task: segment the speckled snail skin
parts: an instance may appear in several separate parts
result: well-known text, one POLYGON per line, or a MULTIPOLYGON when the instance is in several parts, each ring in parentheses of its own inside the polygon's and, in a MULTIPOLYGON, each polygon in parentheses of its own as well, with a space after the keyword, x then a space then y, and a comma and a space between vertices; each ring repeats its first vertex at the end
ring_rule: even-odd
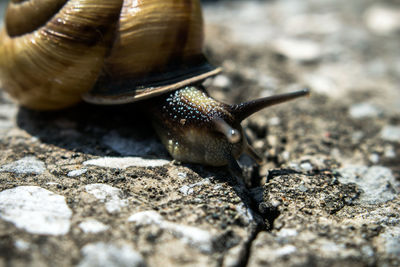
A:
POLYGON ((247 142, 240 124, 242 120, 264 107, 283 102, 308 94, 308 89, 234 105, 223 104, 209 97, 201 84, 204 79, 218 74, 221 70, 210 65, 203 54, 203 23, 201 7, 198 0, 126 0, 122 1, 96 0, 12 0, 7 8, 4 28, 0 34, 0 85, 23 106, 33 109, 44 110, 59 109, 73 105, 83 99, 88 102, 98 104, 124 104, 151 98, 150 111, 154 118, 155 129, 172 157, 180 161, 216 166, 228 165, 237 169, 236 160, 243 152, 259 160, 257 155, 247 142))

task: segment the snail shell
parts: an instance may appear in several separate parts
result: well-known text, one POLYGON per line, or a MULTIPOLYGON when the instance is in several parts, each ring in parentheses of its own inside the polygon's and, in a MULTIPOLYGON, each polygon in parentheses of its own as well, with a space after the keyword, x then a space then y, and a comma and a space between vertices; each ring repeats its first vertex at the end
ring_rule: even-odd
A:
POLYGON ((110 104, 132 102, 173 90, 216 74, 220 71, 209 65, 203 55, 203 21, 200 3, 196 0, 130 0, 120 1, 98 0, 32 0, 28 1, 12 0, 6 12, 5 28, 0 34, 0 80, 2 87, 22 105, 34 109, 57 109, 69 106, 81 101, 83 94, 89 102, 110 104))
POLYGON ((154 99, 150 108, 156 130, 165 146, 173 157, 178 160, 215 166, 229 165, 231 169, 241 172, 236 160, 242 153, 247 153, 259 162, 261 160, 247 141, 239 122, 263 108, 309 94, 309 90, 304 90, 255 100, 239 104, 227 105, 209 97, 198 82, 218 73, 220 69, 212 67, 203 56, 203 21, 199 0, 48 0, 12 0, 7 10, 5 28, 0 34, 0 85, 24 106, 35 109, 57 109, 73 105, 83 98, 90 102, 100 104, 116 104, 132 102, 160 95, 173 90, 177 91, 154 99))

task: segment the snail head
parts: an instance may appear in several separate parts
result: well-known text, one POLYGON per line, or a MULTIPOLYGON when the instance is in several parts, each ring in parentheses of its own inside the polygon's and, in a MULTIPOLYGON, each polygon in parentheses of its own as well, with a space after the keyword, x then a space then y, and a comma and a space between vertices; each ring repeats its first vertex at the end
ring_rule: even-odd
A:
POLYGON ((159 97, 156 101, 155 109, 152 113, 154 116, 154 126, 161 140, 173 158, 179 161, 203 164, 203 165, 220 166, 229 165, 232 169, 240 170, 236 160, 241 154, 246 153, 258 163, 262 162, 261 158, 248 143, 240 123, 246 118, 258 111, 266 107, 310 94, 308 89, 306 89, 290 93, 272 96, 258 99, 243 103, 230 105, 219 102, 209 96, 201 86, 187 86, 168 95, 159 97))

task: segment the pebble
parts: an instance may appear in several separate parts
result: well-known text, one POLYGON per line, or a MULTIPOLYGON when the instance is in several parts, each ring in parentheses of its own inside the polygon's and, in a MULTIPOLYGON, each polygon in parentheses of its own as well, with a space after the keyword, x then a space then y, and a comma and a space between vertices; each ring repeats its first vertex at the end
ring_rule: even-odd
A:
POLYGON ((283 238, 293 237, 298 235, 298 233, 296 229, 288 228, 283 228, 279 230, 276 234, 278 237, 283 238))
POLYGON ((320 46, 316 43, 308 40, 292 39, 279 39, 273 42, 272 47, 276 53, 280 54, 290 59, 303 62, 310 62, 315 61, 321 58, 322 51, 320 46))
POLYGON ((396 152, 395 152, 393 147, 391 146, 386 146, 384 150, 384 156, 387 158, 395 158, 396 156, 396 152))
POLYGON ((383 240, 385 247, 385 251, 389 254, 393 255, 394 256, 399 256, 400 254, 400 238, 399 240, 400 234, 400 227, 393 227, 389 228, 386 228, 384 233, 380 234, 379 238, 383 239, 383 240))
POLYGON ((92 165, 100 167, 108 168, 125 169, 129 167, 156 167, 163 166, 170 163, 170 160, 158 159, 146 159, 139 157, 105 157, 89 160, 82 163, 85 165, 92 165))
POLYGON ((341 175, 339 181, 346 184, 349 183, 354 183, 358 185, 363 191, 360 197, 360 201, 366 204, 375 204, 384 203, 393 199, 398 196, 397 195, 396 189, 398 185, 392 172, 390 169, 382 166, 372 166, 370 167, 366 166, 350 165, 345 167, 337 170, 341 175))
POLYGON ((87 171, 87 169, 85 168, 81 168, 83 169, 73 170, 69 172, 68 172, 67 176, 70 177, 76 177, 86 173, 87 171))
POLYGON ((375 153, 371 153, 373 154, 370 154, 369 159, 372 163, 376 164, 378 163, 380 159, 379 154, 375 153))
POLYGON ((187 177, 187 173, 181 172, 180 172, 177 174, 178 178, 182 179, 186 179, 187 177))
POLYGON ((309 172, 307 171, 312 171, 313 167, 309 162, 305 162, 300 164, 300 168, 304 171, 309 172))
POLYGON ((268 121, 268 125, 271 126, 277 126, 279 125, 281 121, 279 117, 271 117, 268 121))
POLYGON ((400 126, 391 125, 387 125, 383 127, 380 133, 381 138, 388 141, 399 142, 400 142, 400 126))
POLYGON ((14 118, 16 115, 18 110, 16 105, 12 105, 2 104, 4 105, 0 105, 0 131, 5 130, 7 130, 15 126, 15 122, 14 118))
POLYGON ((288 255, 293 253, 297 251, 297 248, 295 246, 291 245, 286 245, 278 249, 271 251, 271 254, 276 255, 274 256, 280 257, 288 255))
POLYGON ((18 240, 15 240, 14 244, 15 248, 16 248, 20 251, 27 251, 30 247, 31 246, 29 242, 26 241, 21 239, 16 239, 18 240))
POLYGON ((231 82, 229 78, 225 75, 221 74, 222 75, 217 75, 213 80, 212 85, 218 87, 222 88, 226 88, 230 86, 231 84, 231 82))
POLYGON ((237 205, 236 204, 235 208, 238 213, 244 220, 247 224, 255 220, 252 213, 250 209, 247 208, 244 204, 245 203, 241 203, 237 205))
POLYGON ((4 165, 0 167, 0 172, 10 172, 18 174, 42 174, 45 170, 45 164, 41 161, 32 156, 28 156, 21 159, 11 163, 4 165))
POLYGON ((1 218, 12 223, 18 228, 24 229, 26 231, 33 234, 54 235, 63 235, 69 232, 70 226, 70 219, 72 215, 72 212, 67 205, 64 197, 37 186, 21 186, 14 188, 5 190, 0 193, 0 218, 1 218))
POLYGON ((367 9, 364 16, 365 22, 368 28, 373 32, 380 35, 389 35, 396 32, 400 30, 400 8, 398 8, 376 4, 367 9))
POLYGON ((79 224, 79 226, 83 232, 88 233, 97 233, 105 231, 109 229, 110 227, 94 219, 87 219, 79 224))
POLYGON ((194 227, 174 223, 164 220, 162 216, 155 211, 150 210, 136 213, 130 216, 128 219, 129 222, 133 222, 140 226, 157 225, 162 229, 166 230, 172 233, 172 234, 183 242, 190 245, 195 248, 196 248, 205 253, 212 253, 213 249, 212 235, 207 231, 194 227))
POLYGON ((95 243, 91 243, 84 246, 81 250, 81 254, 83 255, 83 259, 79 262, 78 267, 107 267, 111 266, 116 267, 142 267, 147 266, 141 254, 134 250, 130 245, 126 244, 117 245, 110 243, 99 242, 95 243))
POLYGON ((122 192, 120 189, 104 184, 90 184, 85 186, 85 189, 87 193, 91 194, 96 198, 101 201, 105 203, 106 209, 109 213, 114 213, 118 212, 124 207, 128 206, 128 202, 126 199, 122 199, 122 192))
POLYGON ((382 112, 380 109, 373 105, 369 103, 357 103, 355 104, 354 104, 350 107, 349 112, 350 116, 355 119, 361 119, 369 117, 374 118, 374 117, 378 117, 382 112))
POLYGON ((210 184, 210 180, 207 178, 206 178, 201 181, 200 182, 187 185, 185 185, 179 188, 179 190, 182 194, 186 196, 187 195, 193 194, 194 190, 193 188, 205 185, 210 184))

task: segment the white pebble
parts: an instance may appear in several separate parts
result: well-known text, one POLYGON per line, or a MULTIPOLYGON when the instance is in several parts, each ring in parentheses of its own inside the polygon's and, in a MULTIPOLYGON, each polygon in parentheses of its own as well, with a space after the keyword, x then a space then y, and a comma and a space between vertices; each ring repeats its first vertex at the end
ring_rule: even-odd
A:
POLYGON ((147 266, 142 256, 129 245, 127 244, 118 245, 110 243, 98 242, 85 245, 81 250, 83 258, 78 265, 80 267, 107 267, 111 266, 116 267, 132 267, 147 266))
POLYGON ((104 158, 100 158, 89 160, 82 163, 85 165, 92 165, 100 167, 110 168, 125 169, 129 167, 154 167, 163 166, 169 163, 170 163, 170 161, 161 159, 146 159, 139 157, 102 157, 104 158))
POLYGON ((85 188, 86 192, 91 194, 99 200, 100 200, 105 203, 106 208, 109 213, 113 213, 118 212, 124 207, 128 206, 128 202, 126 199, 122 199, 122 192, 120 189, 104 184, 90 184, 85 186, 85 188))
POLYGON ((300 164, 300 168, 304 171, 311 171, 313 167, 309 162, 305 162, 300 164))
POLYGON ((395 158, 396 156, 396 152, 395 152, 393 147, 391 146, 387 146, 386 148, 385 146, 384 155, 387 158, 395 158))
POLYGON ((194 191, 193 187, 197 187, 205 185, 210 184, 210 180, 207 178, 197 183, 189 184, 190 185, 185 185, 180 188, 179 189, 180 192, 185 195, 189 195, 193 193, 194 191))
POLYGON ((19 174, 40 174, 44 172, 45 170, 45 166, 43 162, 39 160, 32 156, 28 156, 21 159, 11 163, 4 165, 0 167, 0 172, 11 172, 19 174))
POLYGON ((291 245, 286 245, 282 247, 273 251, 272 252, 271 250, 272 254, 276 254, 274 255, 280 257, 285 256, 291 254, 297 251, 297 248, 295 246, 291 245))
POLYGON ((278 117, 273 117, 268 120, 268 124, 271 126, 276 126, 280 124, 280 118, 278 117))
POLYGON ((321 56, 321 47, 316 43, 308 40, 286 39, 279 39, 272 43, 273 48, 276 52, 285 56, 290 59, 299 61, 308 62, 318 60, 321 56))
POLYGON ((96 220, 92 219, 87 219, 79 224, 79 226, 83 232, 88 233, 97 233, 105 231, 109 229, 109 226, 102 223, 96 220))
POLYGON ((68 172, 67 176, 70 177, 76 177, 86 173, 87 171, 87 169, 85 168, 81 168, 83 169, 73 170, 69 172, 68 172))
POLYGON ((379 235, 379 237, 384 240, 384 243, 386 248, 385 250, 390 254, 398 257, 400 254, 400 238, 399 240, 400 232, 400 227, 391 227, 384 230, 386 231, 379 235))
POLYGON ((398 142, 400 142, 400 126, 389 125, 385 125, 387 126, 384 126, 380 133, 382 139, 389 141, 398 142))
POLYGON ((187 174, 183 172, 180 172, 177 174, 178 178, 182 179, 186 179, 187 178, 187 174))
POLYGON ((54 235, 63 235, 69 232, 70 224, 70 219, 72 215, 72 212, 67 205, 63 196, 54 193, 42 188, 35 186, 21 186, 10 189, 0 192, 0 218, 13 223, 17 227, 25 230, 33 234, 54 235))
POLYGON ((375 164, 378 163, 380 158, 378 154, 377 153, 373 153, 369 156, 369 160, 373 163, 375 164))
POLYGON ((182 225, 170 222, 163 219, 162 216, 155 211, 144 211, 131 215, 127 221, 136 223, 136 225, 146 226, 147 225, 158 225, 162 229, 166 230, 170 232, 181 241, 194 247, 205 253, 210 253, 213 249, 212 235, 207 231, 194 227, 182 225))
POLYGON ((239 215, 244 219, 246 223, 251 223, 249 222, 254 221, 254 218, 251 210, 247 208, 244 204, 245 203, 240 203, 240 204, 235 206, 235 208, 239 215))
POLYGON ((360 119, 369 117, 373 118, 378 116, 381 114, 381 110, 375 106, 371 104, 367 103, 358 103, 351 106, 349 112, 351 117, 356 119, 360 119))
POLYGON ((350 165, 345 167, 337 170, 342 176, 338 179, 342 183, 354 183, 358 185, 363 191, 360 197, 360 201, 369 204, 375 204, 384 203, 393 199, 397 197, 397 193, 396 189, 399 184, 394 177, 392 171, 388 168, 381 166, 370 166, 372 167, 364 166, 350 165))
POLYGON ((16 241, 15 239, 14 245, 18 250, 23 251, 27 251, 30 247, 30 243, 26 241, 21 239, 17 239, 16 241))
POLYGON ((400 9, 398 8, 380 5, 380 4, 371 6, 366 12, 365 15, 365 22, 368 28, 375 33, 381 35, 386 35, 394 33, 400 29, 400 9))
POLYGON ((284 238, 297 236, 298 234, 298 233, 296 229, 288 228, 283 228, 276 233, 278 237, 284 238))
POLYGON ((217 75, 213 80, 213 85, 217 87, 224 88, 229 87, 231 85, 231 81, 230 80, 227 76, 223 75, 217 75))

